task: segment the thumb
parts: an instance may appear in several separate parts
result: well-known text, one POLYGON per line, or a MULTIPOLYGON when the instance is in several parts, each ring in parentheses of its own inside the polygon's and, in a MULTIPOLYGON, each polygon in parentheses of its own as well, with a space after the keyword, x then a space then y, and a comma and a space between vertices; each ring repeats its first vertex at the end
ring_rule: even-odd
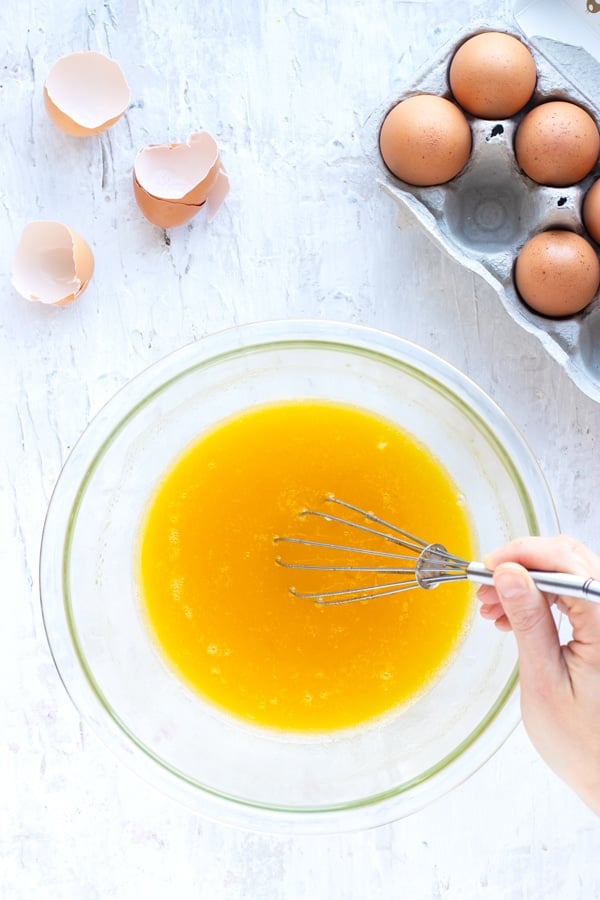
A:
POLYGON ((526 569, 516 563, 502 563, 494 569, 494 586, 513 631, 518 646, 520 674, 523 683, 530 683, 539 679, 558 678, 560 670, 560 643, 555 623, 547 600, 538 589, 526 569))

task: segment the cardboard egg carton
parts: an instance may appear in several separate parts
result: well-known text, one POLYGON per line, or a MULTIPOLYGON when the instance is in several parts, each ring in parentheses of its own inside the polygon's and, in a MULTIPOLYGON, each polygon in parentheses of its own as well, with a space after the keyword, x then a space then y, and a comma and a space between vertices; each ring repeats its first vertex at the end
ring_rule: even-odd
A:
POLYGON ((374 128, 371 146, 376 146, 381 186, 404 212, 408 212, 442 250, 486 280, 496 290, 501 306, 518 324, 538 338, 546 352, 556 360, 581 390, 600 402, 600 292, 582 312, 567 318, 554 319, 541 316, 525 305, 516 292, 513 280, 514 263, 521 248, 535 234, 552 228, 569 229, 587 237, 599 254, 600 248, 589 238, 582 222, 581 209, 584 195, 600 173, 600 163, 585 180, 563 189, 536 184, 522 172, 514 156, 514 136, 520 120, 534 106, 548 99, 571 100, 586 109, 600 127, 600 106, 591 99, 600 80, 600 64, 586 50, 545 38, 528 39, 516 23, 488 22, 469 25, 428 64, 402 92, 392 98, 371 117, 374 128), (451 98, 447 71, 456 49, 471 35, 490 29, 516 35, 529 47, 536 64, 538 76, 534 96, 524 109, 508 120, 482 120, 465 113, 472 132, 472 153, 462 173, 446 184, 432 187, 415 187, 396 178, 385 166, 378 151, 378 131, 389 109, 408 96, 428 92, 451 98))

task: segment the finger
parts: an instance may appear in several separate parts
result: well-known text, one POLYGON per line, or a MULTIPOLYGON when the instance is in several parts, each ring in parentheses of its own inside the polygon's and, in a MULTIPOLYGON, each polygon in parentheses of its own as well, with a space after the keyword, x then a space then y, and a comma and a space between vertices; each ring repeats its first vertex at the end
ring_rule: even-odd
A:
POLYGON ((480 608, 480 614, 485 620, 493 621, 496 627, 502 631, 508 631, 513 630, 500 602, 493 604, 483 604, 480 608))
POLYGON ((484 564, 492 569, 503 562, 514 561, 529 569, 549 570, 548 560, 552 560, 552 571, 561 571, 572 574, 588 575, 595 578, 600 578, 600 558, 579 541, 569 536, 561 535, 547 538, 533 537, 519 537, 484 557, 484 564))
POLYGON ((512 627, 506 615, 502 614, 499 618, 497 618, 494 622, 495 627, 500 631, 504 632, 508 632, 512 631, 512 627))
POLYGON ((486 620, 493 621, 497 628, 502 631, 510 631, 511 627, 495 589, 493 586, 483 585, 477 590, 477 596, 481 603, 479 611, 481 616, 486 620))
POLYGON ((483 618, 495 621, 503 615, 504 615, 504 610, 500 602, 493 603, 485 603, 480 606, 480 614, 483 618))
POLYGON ((562 673, 560 644, 555 623, 546 598, 537 588, 527 571, 519 564, 508 562, 496 566, 494 573, 494 584, 507 619, 511 626, 518 645, 520 670, 522 683, 530 687, 549 683, 557 683, 562 673))
POLYGON ((578 598, 562 597, 558 605, 563 612, 567 615, 571 625, 573 639, 579 643, 596 646, 600 661, 600 605, 578 598))
POLYGON ((495 602, 498 602, 497 594, 493 585, 481 585, 477 590, 476 594, 479 601, 483 604, 487 604, 495 602))

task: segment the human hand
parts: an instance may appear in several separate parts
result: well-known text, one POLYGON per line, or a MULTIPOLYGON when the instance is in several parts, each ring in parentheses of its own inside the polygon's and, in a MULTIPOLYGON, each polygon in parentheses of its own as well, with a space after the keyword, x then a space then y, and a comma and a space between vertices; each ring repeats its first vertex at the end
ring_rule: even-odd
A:
POLYGON ((521 692, 521 708, 524 725, 534 746, 547 763, 600 816, 600 606, 584 600, 543 594, 538 590, 526 569, 562 572, 600 579, 600 557, 578 541, 565 535, 551 538, 527 537, 516 539, 485 557, 484 564, 494 571, 494 586, 482 586, 478 592, 482 617, 494 621, 499 630, 513 630, 518 645, 521 692), (572 627, 572 638, 568 644, 561 646, 551 609, 552 602, 568 617, 572 627))

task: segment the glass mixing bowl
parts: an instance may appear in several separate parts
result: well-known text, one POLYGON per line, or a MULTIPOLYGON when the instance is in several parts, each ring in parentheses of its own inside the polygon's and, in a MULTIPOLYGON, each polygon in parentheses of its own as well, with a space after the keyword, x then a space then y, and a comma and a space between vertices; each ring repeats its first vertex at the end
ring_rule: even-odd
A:
POLYGON ((556 533, 558 526, 551 498, 533 455, 506 416, 474 383, 438 357, 395 336, 359 326, 321 321, 287 321, 250 325, 215 334, 171 354, 128 383, 92 421, 67 460, 50 503, 43 535, 40 580, 44 621, 52 653, 63 682, 84 720, 133 770, 202 815, 255 830, 334 832, 375 826, 408 815, 463 781, 494 753, 520 720, 515 642, 473 613, 466 635, 453 659, 419 700, 362 727, 322 734, 298 735, 248 725, 202 701, 168 666, 149 635, 136 583, 136 554, 142 513, 164 472, 196 437, 217 422, 259 403, 302 398, 319 398, 358 405, 394 421, 424 443, 441 460, 466 498, 482 553, 520 534, 556 533))

